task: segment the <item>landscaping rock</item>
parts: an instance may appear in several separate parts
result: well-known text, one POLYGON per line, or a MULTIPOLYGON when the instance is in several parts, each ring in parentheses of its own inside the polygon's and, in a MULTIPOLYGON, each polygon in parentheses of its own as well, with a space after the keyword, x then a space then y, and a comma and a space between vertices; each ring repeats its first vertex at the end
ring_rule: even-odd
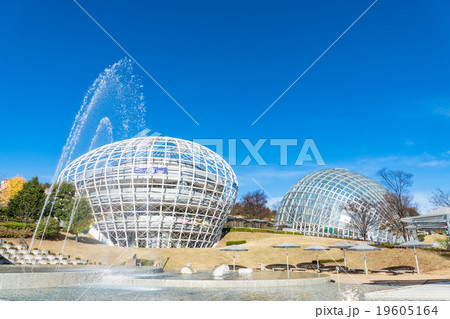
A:
POLYGON ((193 274, 197 273, 197 270, 192 267, 190 263, 187 264, 187 265, 181 268, 178 272, 181 274, 193 274))
POLYGON ((229 273, 230 271, 230 270, 228 265, 220 265, 218 266, 217 266, 213 269, 212 274, 213 277, 222 277, 224 275, 229 273))

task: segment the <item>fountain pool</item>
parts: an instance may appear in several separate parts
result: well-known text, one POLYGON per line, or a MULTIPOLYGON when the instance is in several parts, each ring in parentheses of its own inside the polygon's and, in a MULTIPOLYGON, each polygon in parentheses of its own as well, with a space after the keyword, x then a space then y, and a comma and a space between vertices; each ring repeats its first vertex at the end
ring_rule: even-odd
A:
POLYGON ((164 288, 106 285, 81 286, 66 288, 30 289, 14 290, 0 290, 0 300, 19 300, 65 301, 81 300, 90 301, 266 301, 316 301, 365 300, 363 294, 393 288, 388 286, 347 284, 338 285, 334 283, 326 284, 297 287, 249 288, 210 288, 206 289, 198 288, 164 288))
MULTIPOLYGON (((312 273, 291 273, 288 280, 285 272, 254 272, 252 276, 239 277, 237 273, 232 273, 220 279, 214 279, 209 272, 202 272, 192 275, 181 275, 175 272, 152 273, 147 270, 122 269, 104 270, 99 268, 82 271, 63 269, 53 272, 39 270, 31 274, 46 275, 68 274, 69 278, 77 278, 75 274, 89 275, 89 280, 84 282, 76 279, 71 287, 65 281, 65 287, 37 288, 31 289, 24 286, 19 289, 9 289, 3 286, 0 290, 0 300, 124 300, 153 301, 166 300, 170 301, 183 300, 201 301, 206 300, 299 300, 364 300, 365 293, 388 289, 388 286, 374 285, 344 284, 331 283, 327 276, 322 276, 312 273)), ((31 273, 10 272, 9 275, 27 275, 31 273)))

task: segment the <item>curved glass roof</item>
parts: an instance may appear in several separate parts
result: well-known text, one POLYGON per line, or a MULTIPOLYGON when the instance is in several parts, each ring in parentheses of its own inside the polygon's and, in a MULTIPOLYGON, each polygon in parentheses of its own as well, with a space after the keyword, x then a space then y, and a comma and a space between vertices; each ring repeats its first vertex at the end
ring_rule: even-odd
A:
POLYGON ((376 203, 382 201, 384 195, 387 190, 381 185, 373 180, 362 175, 345 169, 324 169, 309 174, 301 179, 291 187, 283 199, 279 210, 276 217, 276 222, 281 223, 302 222, 329 227, 351 229, 349 225, 350 219, 347 212, 344 208, 347 204, 363 198, 371 202, 376 203))

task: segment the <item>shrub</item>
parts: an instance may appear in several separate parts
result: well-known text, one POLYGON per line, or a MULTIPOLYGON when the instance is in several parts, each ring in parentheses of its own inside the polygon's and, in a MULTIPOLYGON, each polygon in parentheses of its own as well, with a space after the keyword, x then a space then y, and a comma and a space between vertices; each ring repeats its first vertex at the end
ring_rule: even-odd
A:
MULTIPOLYGON (((21 235, 23 238, 27 238, 32 236, 32 233, 30 229, 28 228, 24 230, 25 229, 20 229, 8 228, 4 226, 0 225, 0 238, 20 238, 21 235)), ((13 243, 8 243, 11 244, 13 243)))
POLYGON ((142 266, 153 266, 155 262, 154 260, 140 259, 141 265, 142 266))
POLYGON ((421 242, 423 242, 425 239, 425 235, 423 234, 419 234, 418 236, 418 240, 421 242))
POLYGON ((272 232, 273 234, 273 230, 265 229, 251 229, 251 232, 260 233, 270 233, 272 232))
MULTIPOLYGON (((229 232, 244 232, 263 233, 282 234, 286 234, 286 232, 282 231, 277 231, 270 229, 262 229, 254 228, 256 229, 245 227, 237 227, 229 229, 229 232)), ((302 235, 304 235, 302 233, 298 232, 293 232, 295 233, 289 232, 287 232, 287 234, 302 235)))
POLYGON ((448 237, 442 238, 438 238, 435 240, 439 245, 445 249, 450 250, 450 237, 446 236, 448 237))
POLYGON ((84 234, 88 234, 89 230, 90 230, 90 226, 87 227, 80 231, 80 233, 84 234))
MULTIPOLYGON (((3 226, 10 229, 15 229, 20 230, 24 229, 24 224, 20 222, 8 221, 10 222, 4 222, 0 223, 0 226, 3 226)), ((30 226, 29 224, 28 226, 30 226)))
POLYGON ((230 232, 249 232, 251 231, 250 228, 241 227, 237 227, 235 228, 231 228, 230 232))
POLYGON ((226 226, 222 228, 221 237, 222 238, 224 237, 230 232, 231 228, 232 227, 226 227, 226 226))
POLYGON ((242 240, 238 241, 228 241, 226 242, 226 246, 236 245, 245 244, 246 242, 246 240, 242 240))

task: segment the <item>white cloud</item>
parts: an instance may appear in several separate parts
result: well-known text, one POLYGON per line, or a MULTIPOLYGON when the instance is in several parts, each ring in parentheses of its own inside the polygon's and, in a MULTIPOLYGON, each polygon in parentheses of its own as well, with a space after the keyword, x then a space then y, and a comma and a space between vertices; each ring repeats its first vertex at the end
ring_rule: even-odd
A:
POLYGON ((271 197, 269 195, 267 206, 272 209, 278 210, 279 207, 278 206, 281 202, 283 198, 283 196, 271 197))
POLYGON ((444 167, 450 165, 450 161, 448 160, 431 160, 433 161, 428 161, 420 163, 419 166, 422 167, 444 167))
POLYGON ((414 198, 414 202, 418 205, 419 209, 419 212, 422 214, 426 213, 432 210, 433 209, 433 205, 430 203, 429 198, 429 193, 425 192, 413 192, 412 194, 414 198))

